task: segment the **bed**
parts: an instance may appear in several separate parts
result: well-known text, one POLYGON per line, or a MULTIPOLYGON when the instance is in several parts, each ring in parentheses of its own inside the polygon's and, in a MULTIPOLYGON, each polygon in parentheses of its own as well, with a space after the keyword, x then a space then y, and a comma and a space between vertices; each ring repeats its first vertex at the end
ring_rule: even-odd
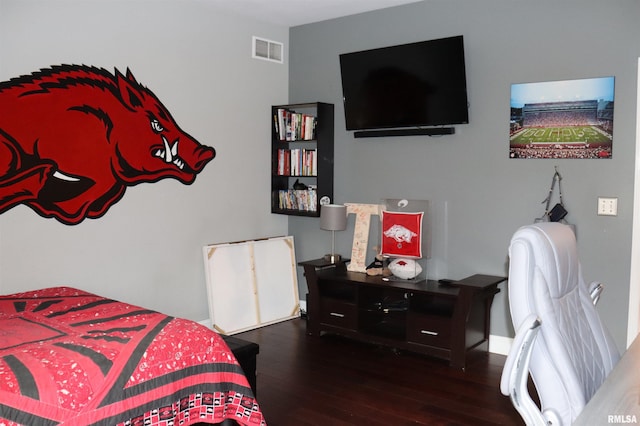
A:
POLYGON ((57 287, 0 296, 0 426, 20 425, 39 426, 57 425, 184 426, 199 424, 213 424, 266 425, 265 420, 239 364, 220 335, 195 322, 169 316, 69 287, 57 287))

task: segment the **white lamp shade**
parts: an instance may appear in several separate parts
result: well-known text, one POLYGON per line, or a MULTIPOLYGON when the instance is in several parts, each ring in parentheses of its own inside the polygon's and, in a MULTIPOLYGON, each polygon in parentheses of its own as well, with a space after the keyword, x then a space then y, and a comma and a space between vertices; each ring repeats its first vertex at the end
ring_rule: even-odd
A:
POLYGON ((347 216, 346 205, 329 204, 327 205, 322 205, 320 213, 320 228, 324 230, 335 231, 341 231, 346 229, 347 223, 347 216))

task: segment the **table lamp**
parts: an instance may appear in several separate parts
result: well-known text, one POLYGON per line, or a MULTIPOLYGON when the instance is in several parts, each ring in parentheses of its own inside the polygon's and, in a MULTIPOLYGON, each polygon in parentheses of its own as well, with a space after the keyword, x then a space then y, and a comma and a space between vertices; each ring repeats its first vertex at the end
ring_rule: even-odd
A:
POLYGON ((347 215, 346 206, 333 204, 321 205, 320 216, 320 229, 332 231, 332 244, 331 253, 324 256, 325 260, 335 264, 341 260, 341 256, 335 253, 335 231, 341 231, 346 229, 347 221, 347 215))

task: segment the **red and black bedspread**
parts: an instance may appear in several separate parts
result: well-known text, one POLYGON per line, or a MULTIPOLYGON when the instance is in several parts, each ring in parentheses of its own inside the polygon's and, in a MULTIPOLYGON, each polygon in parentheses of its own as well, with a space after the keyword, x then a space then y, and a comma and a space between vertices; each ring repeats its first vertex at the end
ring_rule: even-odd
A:
POLYGON ((231 418, 242 425, 265 425, 265 421, 241 368, 226 344, 218 334, 195 322, 176 318, 67 287, 58 287, 0 297, 0 425, 139 425, 152 426, 191 425, 197 423, 218 423, 231 418))

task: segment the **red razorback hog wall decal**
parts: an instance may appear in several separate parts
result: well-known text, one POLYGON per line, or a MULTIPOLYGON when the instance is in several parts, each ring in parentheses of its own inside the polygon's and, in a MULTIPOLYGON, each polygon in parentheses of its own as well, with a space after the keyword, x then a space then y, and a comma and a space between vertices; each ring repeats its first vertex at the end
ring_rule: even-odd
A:
POLYGON ((68 225, 78 224, 86 218, 98 218, 123 197, 126 188, 143 182, 155 182, 165 178, 174 178, 185 184, 191 184, 209 161, 215 157, 215 149, 201 144, 178 126, 169 112, 151 91, 139 84, 128 69, 125 77, 116 69, 114 75, 101 68, 73 65, 62 65, 0 83, 0 214, 19 204, 25 204, 44 217, 52 217, 68 225))

